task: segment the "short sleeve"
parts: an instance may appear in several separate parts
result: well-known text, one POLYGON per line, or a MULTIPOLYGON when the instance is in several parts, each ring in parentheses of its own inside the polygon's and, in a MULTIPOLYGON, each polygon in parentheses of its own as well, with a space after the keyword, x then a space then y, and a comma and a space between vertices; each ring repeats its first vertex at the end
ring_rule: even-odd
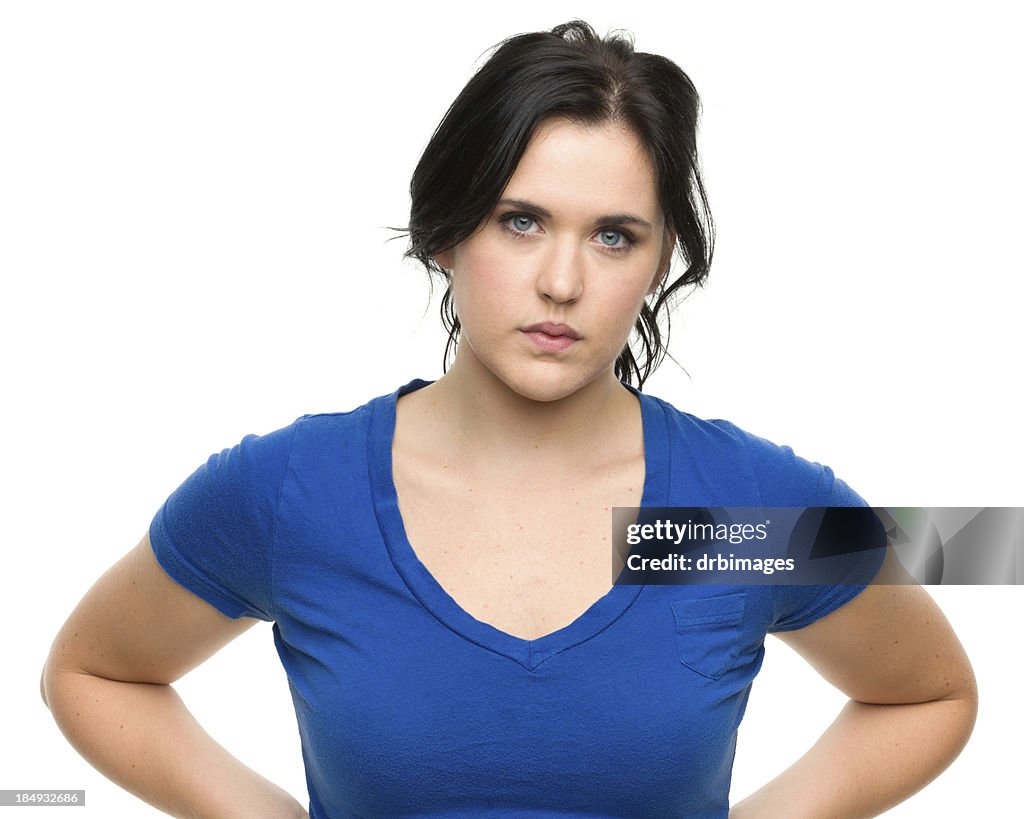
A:
POLYGON ((250 435, 233 447, 213 455, 168 497, 151 522, 149 536, 156 560, 173 579, 232 619, 247 616, 269 621, 275 620, 272 583, 273 551, 279 498, 296 429, 294 425, 262 436, 250 435))
MULTIPOLYGON (((854 599, 869 585, 868 580, 877 574, 885 555, 885 550, 874 543, 859 544, 860 551, 847 555, 844 563, 846 575, 826 585, 773 585, 773 622, 768 631, 774 632, 800 629, 822 618, 854 599)), ((825 480, 830 486, 829 499, 812 505, 832 507, 868 507, 867 503, 843 481, 835 477, 829 468, 821 467, 826 473, 825 480)))
MULTIPOLYGON (((746 433, 747 449, 751 467, 760 489, 762 504, 771 507, 868 507, 867 501, 834 474, 830 467, 801 458, 789 447, 779 445, 746 433)), ((781 584, 772 586, 772 620, 767 629, 773 632, 795 630, 809 625, 851 601, 870 584, 864 580, 875 577, 885 555, 885 549, 867 548, 846 562, 849 574, 833 583, 813 585, 781 584)))

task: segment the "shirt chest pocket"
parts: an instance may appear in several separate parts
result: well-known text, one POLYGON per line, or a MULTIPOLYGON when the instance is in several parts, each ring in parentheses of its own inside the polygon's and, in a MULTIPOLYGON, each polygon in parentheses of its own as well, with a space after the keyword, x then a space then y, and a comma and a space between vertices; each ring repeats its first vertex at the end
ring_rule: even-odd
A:
POLYGON ((675 638, 680 661, 690 669, 701 675, 714 680, 721 678, 736 662, 743 648, 742 627, 747 597, 742 592, 718 596, 672 601, 671 605, 675 622, 675 638))

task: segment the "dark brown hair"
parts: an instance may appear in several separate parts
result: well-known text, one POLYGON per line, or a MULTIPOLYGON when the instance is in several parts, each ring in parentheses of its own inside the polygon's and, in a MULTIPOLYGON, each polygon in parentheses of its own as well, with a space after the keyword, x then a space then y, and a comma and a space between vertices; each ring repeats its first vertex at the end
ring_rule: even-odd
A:
POLYGON ((698 166, 696 135, 700 101, 691 80, 675 63, 661 56, 635 51, 631 40, 618 32, 601 39, 584 21, 574 20, 546 32, 520 34, 501 42, 448 109, 422 155, 410 181, 411 207, 407 256, 421 261, 430 276, 446 283, 440 314, 449 335, 444 354, 445 370, 457 344, 460 327, 451 292, 449 275, 433 258, 467 239, 492 212, 538 126, 549 117, 562 117, 590 125, 615 121, 628 125, 647 150, 656 173, 659 202, 687 269, 673 280, 670 272, 650 303, 644 303, 634 328, 639 340, 639 360, 628 343, 614 363, 617 378, 640 387, 665 356, 670 324, 666 304, 681 287, 702 285, 707 277, 713 253, 713 224, 698 166), (658 325, 664 314, 664 334, 658 325))

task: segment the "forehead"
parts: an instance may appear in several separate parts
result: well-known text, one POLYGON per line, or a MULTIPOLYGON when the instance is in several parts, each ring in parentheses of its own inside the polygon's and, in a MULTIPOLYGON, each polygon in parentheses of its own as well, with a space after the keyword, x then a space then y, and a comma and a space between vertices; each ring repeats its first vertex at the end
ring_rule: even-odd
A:
POLYGON ((629 128, 615 122, 590 125, 564 119, 551 119, 538 126, 504 192, 504 197, 528 199, 543 205, 554 213, 634 213, 655 224, 661 219, 655 173, 645 148, 629 128))

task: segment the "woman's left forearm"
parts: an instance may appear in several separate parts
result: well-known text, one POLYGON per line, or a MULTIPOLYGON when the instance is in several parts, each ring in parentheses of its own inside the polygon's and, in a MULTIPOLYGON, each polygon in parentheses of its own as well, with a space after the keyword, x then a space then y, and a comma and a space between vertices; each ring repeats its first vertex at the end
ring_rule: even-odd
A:
POLYGON ((762 788, 732 808, 729 819, 797 819, 874 817, 910 796, 930 782, 955 759, 969 739, 977 711, 977 695, 973 687, 938 700, 911 704, 869 704, 851 700, 824 734, 802 758, 762 788))

